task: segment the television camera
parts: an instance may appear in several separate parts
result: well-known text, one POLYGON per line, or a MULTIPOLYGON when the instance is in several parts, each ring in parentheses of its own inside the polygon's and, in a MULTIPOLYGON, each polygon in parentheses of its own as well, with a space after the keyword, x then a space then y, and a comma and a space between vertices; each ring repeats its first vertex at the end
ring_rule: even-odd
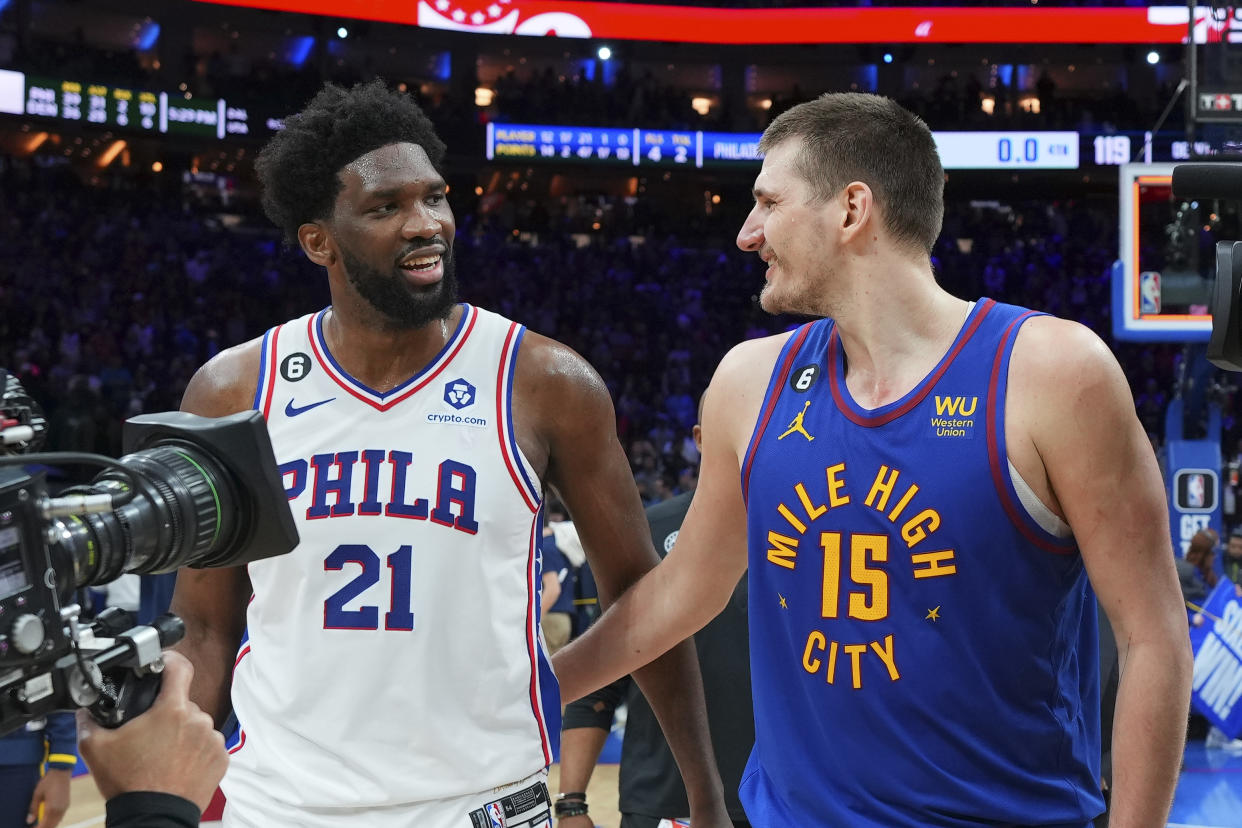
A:
POLYGON ((264 421, 257 411, 210 419, 181 412, 140 415, 124 423, 124 456, 117 460, 97 455, 64 452, 38 453, 47 429, 43 414, 15 377, 0 368, 0 511, 0 736, 50 711, 85 707, 103 725, 115 727, 146 709, 158 691, 163 649, 184 637, 184 623, 171 613, 139 626, 126 611, 111 609, 88 621, 74 598, 77 588, 106 584, 124 573, 166 573, 185 565, 199 568, 242 565, 291 551, 299 542, 264 421), (93 481, 50 496, 45 472, 30 469, 43 464, 93 464, 107 467, 93 481))
MULTIPOLYGON (((1237 372, 1242 371, 1242 241, 1221 241, 1216 244, 1216 275, 1209 306, 1212 319, 1212 327, 1206 355, 1212 363, 1222 369, 1237 372)), ((1213 162, 1180 164, 1172 169, 1172 186, 1174 198, 1190 200, 1226 199, 1242 201, 1242 163, 1213 162)))

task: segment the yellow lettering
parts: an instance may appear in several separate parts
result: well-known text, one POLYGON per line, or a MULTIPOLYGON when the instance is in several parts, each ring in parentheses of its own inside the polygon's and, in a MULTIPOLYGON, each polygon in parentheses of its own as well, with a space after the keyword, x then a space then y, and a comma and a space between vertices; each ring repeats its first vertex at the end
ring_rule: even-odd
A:
POLYGON ((809 635, 804 649, 802 665, 809 674, 815 674, 819 669, 821 665, 820 659, 810 657, 813 649, 822 652, 825 648, 827 642, 823 634, 818 631, 813 630, 809 635))
POLYGON ((849 617, 866 621, 873 621, 885 618, 888 613, 888 578, 886 570, 868 567, 868 554, 876 561, 888 561, 887 535, 854 534, 851 539, 851 579, 860 586, 870 586, 870 593, 851 592, 849 598, 849 617))
POLYGON ((953 561, 955 557, 954 550, 942 550, 931 552, 919 553, 911 556, 911 561, 914 566, 914 578, 919 579, 956 574, 956 566, 952 563, 945 564, 944 561, 953 561))
POLYGON ((936 396, 935 401, 937 416, 943 416, 946 412, 951 416, 958 416, 959 412, 962 417, 968 417, 974 414, 977 407, 978 396, 969 398, 969 409, 965 397, 944 397, 936 396))
POLYGON ((813 505, 807 492, 803 484, 799 483, 795 485, 795 490, 807 515, 809 520, 815 520, 827 511, 828 507, 824 505, 813 505))
POLYGON ((898 519, 915 494, 920 489, 916 484, 912 484, 895 507, 888 515, 889 520, 895 523, 898 519))
POLYGON ((805 533, 807 526, 794 516, 785 504, 781 503, 778 507, 777 511, 790 523, 799 534, 805 533))
POLYGON ((896 663, 893 635, 889 634, 882 639, 867 643, 845 644, 829 639, 820 630, 812 630, 807 637, 800 664, 808 674, 813 675, 824 669, 826 684, 835 685, 838 655, 841 651, 849 655, 851 684, 854 690, 862 688, 863 657, 869 649, 880 659, 891 681, 898 681, 902 677, 896 663))
POLYGON ((65 81, 61 83, 63 92, 69 92, 80 93, 82 88, 81 83, 70 81, 65 81))
POLYGON ((940 524, 940 515, 933 509, 926 509, 903 526, 901 531, 903 539, 907 542, 908 547, 912 547, 924 539, 938 528, 940 524))
POLYGON ((887 505, 888 499, 892 492, 899 474, 898 470, 892 470, 885 482, 884 477, 890 471, 886 465, 882 465, 865 500, 865 506, 872 506, 877 494, 881 495, 880 499, 873 507, 878 511, 883 512, 887 505))
POLYGON ((851 656, 852 682, 853 689, 860 689, 862 685, 861 680, 861 667, 860 663, 861 655, 867 651, 867 644, 857 644, 855 645, 845 645, 841 648, 851 656))
POLYGON ((827 472, 829 503, 833 508, 850 503, 850 498, 848 494, 843 496, 839 494, 840 490, 845 486, 845 481, 838 476, 843 473, 845 469, 845 463, 839 463, 827 468, 827 472))
POLYGON ((820 538, 820 544, 823 549, 824 555, 822 601, 822 618, 838 618, 839 589, 840 573, 840 535, 836 533, 822 532, 820 538))
POLYGON ((768 542, 771 546, 767 552, 767 561, 791 570, 795 568, 795 564, 799 539, 785 536, 773 531, 768 532, 768 542))
POLYGON ((893 636, 890 634, 885 637, 882 647, 878 641, 871 642, 870 646, 877 655, 884 663, 888 671, 891 680, 895 681, 899 679, 900 675, 895 665, 895 661, 893 653, 893 636))
POLYGON ((497 143, 495 149, 496 155, 511 156, 534 156, 536 153, 536 147, 529 145, 511 144, 497 143))

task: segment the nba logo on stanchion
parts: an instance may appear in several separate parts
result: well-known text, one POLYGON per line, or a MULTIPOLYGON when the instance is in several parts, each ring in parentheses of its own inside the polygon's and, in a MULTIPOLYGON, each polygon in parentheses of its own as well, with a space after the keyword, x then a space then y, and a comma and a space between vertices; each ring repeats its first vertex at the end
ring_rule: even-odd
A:
POLYGON ((1211 512, 1217 507, 1218 491, 1218 479, 1216 473, 1210 470, 1200 468, 1198 469, 1183 469, 1176 472, 1174 478, 1174 505, 1179 512, 1200 513, 1211 512))
POLYGON ((1203 474, 1193 474, 1188 476, 1187 483, 1187 506, 1190 508, 1203 508, 1205 501, 1206 488, 1203 474))
POLYGON ((1141 314, 1160 314, 1161 308, 1160 273, 1152 271, 1145 271, 1140 273, 1139 293, 1141 314))

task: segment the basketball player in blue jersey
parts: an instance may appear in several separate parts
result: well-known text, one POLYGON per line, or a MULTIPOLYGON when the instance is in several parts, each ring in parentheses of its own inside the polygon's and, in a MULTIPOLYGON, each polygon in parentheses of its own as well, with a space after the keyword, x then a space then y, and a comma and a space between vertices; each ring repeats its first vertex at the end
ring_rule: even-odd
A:
MULTIPOLYGON (((544 486, 555 486, 573 515, 604 594, 614 597, 657 562, 604 383, 579 355, 506 319, 455 299, 454 220, 440 168, 445 148, 415 103, 376 81, 347 90, 329 84, 266 146, 256 163, 266 212, 307 257, 327 271, 332 304, 218 355, 198 371, 184 394, 183 409, 211 417, 254 408, 265 416, 302 542, 278 563, 181 573, 172 605, 188 627, 181 649, 196 665, 192 698, 221 723, 231 708, 240 725, 224 782, 226 826, 441 828, 550 825, 550 804, 545 779, 551 756, 547 711, 560 712, 539 625, 538 560, 544 486)), ((712 828, 729 825, 709 742, 693 648, 689 644, 642 676, 691 786, 694 819, 712 828)))
POLYGON ((1096 597, 1115 630, 1121 665, 1113 744, 1112 826, 1164 826, 1179 769, 1188 706, 1191 654, 1174 568, 1161 477, 1121 370, 1105 344, 1078 324, 984 299, 966 303, 938 287, 929 258, 942 221, 944 176, 932 136, 924 122, 886 98, 860 94, 831 94, 793 108, 772 122, 759 145, 765 156, 738 244, 766 262, 763 309, 822 317, 789 333, 740 344, 723 359, 707 393, 700 484, 671 554, 553 660, 566 698, 576 698, 657 655, 701 627, 722 608, 747 566, 756 742, 739 793, 754 826, 849 826, 855 828, 1004 825, 1085 827, 1102 811, 1096 597))

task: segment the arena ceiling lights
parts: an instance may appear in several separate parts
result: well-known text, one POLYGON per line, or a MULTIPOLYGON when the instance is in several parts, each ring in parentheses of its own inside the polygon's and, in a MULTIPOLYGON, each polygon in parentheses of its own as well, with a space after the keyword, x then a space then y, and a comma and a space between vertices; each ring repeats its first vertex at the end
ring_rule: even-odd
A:
MULTIPOLYGON (((195 0, 214 4, 377 21, 470 33, 734 44, 831 43, 1100 43, 1173 44, 1186 42, 1189 25, 1188 6, 1124 7, 1037 7, 1033 8, 883 7, 835 8, 731 9, 562 0, 195 0)), ((1195 8, 1195 41, 1238 37, 1242 32, 1241 19, 1213 20, 1208 6, 1195 8)))

